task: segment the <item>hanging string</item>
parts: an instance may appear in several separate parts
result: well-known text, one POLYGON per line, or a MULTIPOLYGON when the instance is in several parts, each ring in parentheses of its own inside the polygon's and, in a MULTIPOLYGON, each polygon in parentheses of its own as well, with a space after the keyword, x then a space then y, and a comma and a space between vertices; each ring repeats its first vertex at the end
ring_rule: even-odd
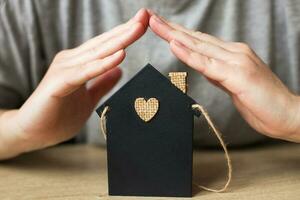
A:
MULTIPOLYGON (((223 140, 221 136, 221 133, 219 132, 210 118, 207 112, 201 105, 197 104, 193 104, 191 108, 196 109, 202 113, 207 121, 209 125, 213 130, 214 133, 218 139, 223 149, 225 154, 225 158, 227 161, 228 172, 227 177, 227 181, 223 188, 219 189, 214 189, 210 188, 194 183, 196 186, 207 191, 209 191, 217 193, 224 192, 228 187, 231 181, 232 175, 232 166, 231 161, 226 145, 223 140)), ((100 127, 105 140, 106 140, 107 129, 106 128, 106 113, 108 112, 109 108, 110 107, 106 106, 103 111, 100 117, 100 127)))
POLYGON ((215 134, 219 141, 225 153, 225 158, 227 161, 228 172, 227 177, 227 181, 223 188, 219 189, 213 189, 194 183, 194 184, 202 189, 209 191, 218 193, 223 192, 227 189, 231 181, 232 175, 232 166, 231 161, 226 145, 223 140, 221 136, 221 133, 219 132, 210 118, 207 112, 201 105, 197 104, 193 104, 191 108, 196 109, 202 113, 210 126, 213 130, 214 135, 215 134))
POLYGON ((107 137, 106 136, 107 131, 106 126, 106 114, 109 109, 109 108, 110 107, 106 106, 101 114, 100 119, 100 125, 101 131, 103 135, 105 140, 106 140, 107 137))

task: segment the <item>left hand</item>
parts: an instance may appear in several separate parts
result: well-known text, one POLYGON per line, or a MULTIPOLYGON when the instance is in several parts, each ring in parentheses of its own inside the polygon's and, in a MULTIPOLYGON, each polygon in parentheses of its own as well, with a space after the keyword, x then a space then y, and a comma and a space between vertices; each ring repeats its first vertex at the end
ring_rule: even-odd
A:
POLYGON ((150 11, 151 16, 149 24, 151 28, 158 36, 167 41, 170 45, 171 50, 179 59, 205 76, 208 80, 228 93, 232 98, 233 103, 246 121, 255 129, 259 132, 271 137, 283 139, 296 142, 300 142, 300 97, 291 93, 288 89, 270 69, 255 53, 249 46, 243 43, 227 42, 207 34, 190 30, 162 18, 150 11))
POLYGON ((12 110, 0 111, 0 160, 11 158, 22 153, 40 149, 54 145, 74 137, 79 131, 91 114, 99 101, 117 82, 121 75, 121 71, 118 66, 125 58, 125 49, 139 39, 146 31, 148 27, 149 17, 148 13, 145 9, 141 9, 129 21, 95 37, 76 47, 58 52, 51 63, 47 72, 35 90, 20 108, 12 110))

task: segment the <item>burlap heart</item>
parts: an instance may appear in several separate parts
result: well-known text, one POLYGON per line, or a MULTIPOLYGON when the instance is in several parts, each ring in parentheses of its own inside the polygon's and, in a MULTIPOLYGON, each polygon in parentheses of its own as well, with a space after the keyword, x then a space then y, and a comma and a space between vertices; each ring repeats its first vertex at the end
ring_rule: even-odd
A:
POLYGON ((155 98, 151 98, 147 100, 146 100, 143 98, 138 98, 135 100, 135 104, 134 104, 136 112, 141 119, 146 122, 150 121, 155 115, 157 112, 159 107, 159 103, 157 99, 155 98))

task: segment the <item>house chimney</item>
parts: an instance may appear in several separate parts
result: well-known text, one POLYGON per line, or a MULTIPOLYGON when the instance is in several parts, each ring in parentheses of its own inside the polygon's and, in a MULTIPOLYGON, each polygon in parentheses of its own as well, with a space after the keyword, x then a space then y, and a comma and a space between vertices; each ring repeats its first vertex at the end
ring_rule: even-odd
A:
POLYGON ((186 79, 187 75, 187 72, 170 72, 169 75, 170 78, 172 83, 173 84, 178 88, 184 93, 186 93, 187 89, 186 79))

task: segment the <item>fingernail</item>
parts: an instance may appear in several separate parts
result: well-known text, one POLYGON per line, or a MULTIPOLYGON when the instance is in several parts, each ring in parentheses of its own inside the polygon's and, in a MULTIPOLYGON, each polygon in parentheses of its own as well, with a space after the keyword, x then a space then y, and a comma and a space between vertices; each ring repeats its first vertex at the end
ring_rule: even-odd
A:
POLYGON ((139 10, 138 10, 134 17, 134 18, 138 18, 142 12, 142 11, 146 9, 143 8, 139 10))
POLYGON ((153 10, 149 9, 147 9, 147 11, 151 16, 156 14, 153 10))
POLYGON ((120 50, 119 50, 113 54, 116 56, 121 56, 119 55, 123 54, 124 50, 122 49, 120 50))

